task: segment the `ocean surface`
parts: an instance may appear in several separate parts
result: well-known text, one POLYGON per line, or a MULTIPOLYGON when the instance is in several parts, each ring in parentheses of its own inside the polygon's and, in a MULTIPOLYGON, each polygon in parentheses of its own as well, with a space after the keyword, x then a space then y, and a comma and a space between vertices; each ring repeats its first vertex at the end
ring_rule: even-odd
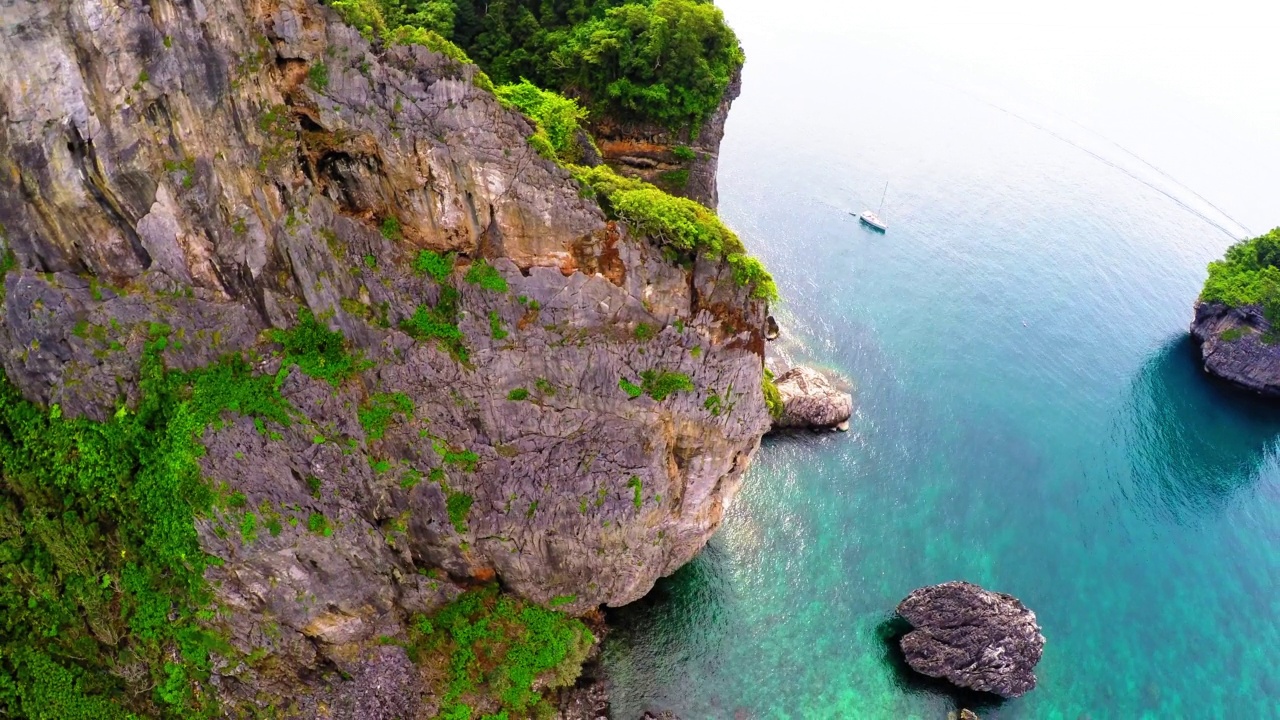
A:
POLYGON ((639 603, 611 612, 604 662, 618 719, 669 709, 685 720, 764 718, 943 719, 962 702, 988 719, 1276 718, 1280 716, 1280 411, 1203 376, 1186 331, 1207 264, 1236 239, 1280 224, 1280 72, 1248 54, 1255 35, 1274 35, 1273 17, 1179 15, 1176 4, 1151 6, 1171 23, 1154 29, 1120 12, 1114 26, 1061 26, 1035 14, 1004 18, 989 2, 958 9, 922 0, 872 12, 828 1, 719 0, 748 52, 744 92, 732 111, 721 159, 721 213, 774 273, 785 299, 777 311, 785 335, 777 347, 792 358, 831 369, 856 384, 857 414, 850 433, 767 438, 723 527, 701 555, 639 603), (1036 689, 1023 698, 998 703, 958 697, 907 672, 883 636, 896 603, 915 587, 960 578, 1017 596, 1036 612, 1048 640, 1036 689), (887 235, 871 233, 851 215, 878 204, 887 181, 887 235))

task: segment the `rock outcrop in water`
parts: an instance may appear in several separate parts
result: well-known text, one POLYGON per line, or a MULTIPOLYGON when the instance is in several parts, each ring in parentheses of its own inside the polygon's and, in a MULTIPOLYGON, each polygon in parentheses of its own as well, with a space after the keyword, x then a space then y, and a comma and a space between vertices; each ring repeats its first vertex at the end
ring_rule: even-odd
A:
POLYGON ((1263 341, 1273 330, 1260 305, 1230 307, 1222 303, 1201 301, 1195 305, 1195 316, 1190 329, 1192 337, 1199 345, 1205 371, 1245 389, 1270 397, 1280 397, 1280 343, 1270 343, 1263 341))
POLYGON ((776 379, 775 384, 782 398, 783 410, 781 416, 774 420, 773 429, 812 429, 816 430, 833 429, 846 430, 853 411, 853 400, 851 394, 836 389, 828 378, 819 372, 808 367, 795 367, 776 379))
POLYGON ((1045 641, 1034 613, 1011 595, 990 592, 968 582, 949 582, 915 590, 898 605, 897 611, 914 629, 899 640, 908 665, 927 676, 945 679, 960 687, 1010 697, 1021 696, 1036 686, 1034 668, 1041 658, 1045 641))
MULTIPOLYGON (((220 691, 233 698, 299 697, 349 718, 406 717, 422 711, 420 678, 399 646, 379 646, 378 637, 403 634, 408 614, 436 609, 469 583, 500 581, 509 592, 571 612, 633 601, 699 552, 719 523, 770 423, 760 388, 767 305, 738 284, 724 261, 702 257, 686 267, 669 260, 655 241, 608 220, 565 171, 529 148, 530 123, 474 84, 476 69, 419 46, 375 46, 313 0, 68 2, 12 2, 0 9, 0 238, 15 264, 5 277, 0 342, 5 373, 25 398, 69 416, 105 420, 137 401, 143 350, 160 327, 169 339, 162 358, 171 369, 197 369, 231 353, 245 355, 270 374, 282 364, 270 333, 313 315, 345 335, 363 369, 338 387, 286 367, 279 391, 300 414, 291 426, 266 428, 242 416, 204 434, 203 475, 247 507, 292 518, 252 537, 218 514, 198 520, 201 546, 219 561, 208 573, 226 639, 243 654, 266 652, 270 661, 214 668, 220 691), (430 312, 449 301, 464 350, 421 334, 445 332, 430 312), (448 261, 437 283, 413 266, 422 249, 448 261), (336 668, 357 682, 325 686, 324 672, 336 668), (729 410, 712 414, 704 402, 712 394, 729 410), (364 414, 386 415, 375 430, 364 414)), ((705 126, 688 192, 714 203, 714 153, 723 117, 705 126)))

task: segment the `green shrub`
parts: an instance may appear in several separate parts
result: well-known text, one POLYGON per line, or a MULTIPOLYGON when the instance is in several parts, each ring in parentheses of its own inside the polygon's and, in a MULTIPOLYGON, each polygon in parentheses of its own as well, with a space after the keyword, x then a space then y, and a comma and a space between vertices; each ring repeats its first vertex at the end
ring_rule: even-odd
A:
POLYGON ((473 497, 467 493, 450 490, 447 494, 446 503, 447 512, 451 522, 457 532, 461 534, 467 532, 467 525, 466 520, 473 502, 473 497))
POLYGON ((724 402, 720 395, 712 390, 704 402, 703 407, 714 417, 719 417, 722 412, 724 402))
POLYGON ((447 443, 439 439, 433 439, 433 449, 442 459, 445 463, 456 465, 469 472, 474 472, 478 466, 478 456, 474 451, 466 450, 456 451, 451 449, 447 443))
POLYGON ((444 256, 429 250, 422 250, 414 262, 414 270, 421 275, 428 275, 440 284, 446 283, 450 277, 457 257, 453 252, 444 256))
POLYGON ((323 91, 327 89, 329 84, 329 70, 327 66, 324 62, 319 62, 312 65, 308 70, 307 76, 309 84, 317 91, 323 91))
POLYGON ((366 432, 366 437, 370 440, 377 440, 382 438, 390 421, 398 414, 406 421, 412 414, 414 409, 413 400, 404 393, 398 392, 393 394, 379 393, 372 395, 357 413, 359 421, 366 432))
POLYGON ((269 333, 272 340, 282 346, 284 355, 278 381, 282 381, 289 368, 295 365, 304 373, 314 378, 324 380, 335 387, 362 370, 368 365, 356 355, 348 351, 345 338, 341 332, 331 330, 316 318, 310 310, 304 308, 299 312, 297 325, 288 330, 273 330, 269 333))
POLYGON ((655 329, 650 325, 646 323, 639 323, 634 332, 635 338, 641 342, 645 342, 653 338, 655 334, 655 329))
POLYGON ((503 276, 485 260, 482 258, 475 261, 470 267, 464 278, 466 282, 479 286, 484 289, 495 292, 505 292, 509 291, 509 285, 503 276))
POLYGON ((641 389, 654 400, 659 402, 676 392, 693 391, 695 388, 688 374, 660 371, 651 369, 641 372, 641 389))
POLYGON ((638 398, 644 391, 640 386, 636 385, 625 378, 621 378, 619 381, 619 387, 632 399, 638 398))
POLYGON ((770 370, 766 368, 762 378, 762 390, 767 408, 771 417, 776 421, 781 419, 785 408, 780 392, 774 382, 774 375, 770 370))
POLYGON ((745 249, 740 240, 712 211, 692 200, 676 197, 642 181, 621 177, 604 165, 592 168, 572 166, 571 173, 585 187, 594 190, 603 208, 613 216, 626 222, 636 230, 650 236, 662 246, 685 256, 702 254, 725 259, 731 267, 735 282, 741 286, 752 288, 752 296, 762 300, 777 301, 777 288, 772 278, 759 261, 745 254, 745 249))
POLYGON ((530 394, 528 390, 524 388, 515 388, 508 395, 508 400, 515 401, 522 401, 527 399, 530 394))
POLYGON ((660 181, 669 186, 680 189, 687 187, 690 176, 690 172, 687 168, 662 172, 659 176, 660 181))
POLYGON ((413 315, 401 323, 401 329, 419 341, 435 340, 451 354, 458 361, 466 363, 469 359, 469 353, 464 343, 464 337, 457 325, 456 290, 447 286, 441 288, 441 298, 434 307, 418 306, 413 315))
POLYGON ((640 509, 642 506, 642 480, 637 476, 633 475, 628 479, 627 487, 633 489, 633 503, 636 509, 640 509))
POLYGON ((312 512, 308 517, 307 524, 307 528, 310 532, 322 535, 327 537, 332 535, 333 530, 327 518, 323 514, 312 512))
POLYGON ((495 585, 464 593, 425 622, 414 622, 406 648, 414 662, 427 663, 447 673, 439 718, 471 718, 471 708, 484 698, 497 699, 502 712, 489 718, 539 716, 548 709, 540 691, 533 690, 535 680, 548 676, 547 690, 572 685, 595 639, 579 620, 500 594, 495 585))
POLYGON ((501 340, 506 338, 509 334, 503 327, 501 320, 496 310, 489 311, 489 321, 491 336, 494 340, 501 340))
POLYGON ((673 155, 679 160, 683 162, 691 162, 695 160, 697 156, 693 150, 687 146, 680 145, 673 148, 672 151, 673 155))
POLYGON ((400 240, 402 236, 402 227, 398 218, 392 217, 388 217, 383 220, 379 227, 380 233, 385 239, 392 241, 400 240))
POLYGON ((497 97, 507 106, 516 108, 534 122, 536 139, 530 139, 535 148, 550 159, 568 163, 575 163, 581 160, 582 152, 577 140, 587 116, 586 111, 573 100, 551 91, 541 89, 523 78, 520 83, 501 85, 496 88, 497 97))
POLYGON ((367 39, 371 40, 383 36, 387 32, 386 24, 381 11, 379 0, 327 0, 327 4, 336 10, 346 23, 357 29, 367 39))
POLYGON ((1220 338, 1224 341, 1229 342, 1234 342, 1252 333, 1252 329, 1246 326, 1241 326, 1228 329, 1220 334, 1220 338))

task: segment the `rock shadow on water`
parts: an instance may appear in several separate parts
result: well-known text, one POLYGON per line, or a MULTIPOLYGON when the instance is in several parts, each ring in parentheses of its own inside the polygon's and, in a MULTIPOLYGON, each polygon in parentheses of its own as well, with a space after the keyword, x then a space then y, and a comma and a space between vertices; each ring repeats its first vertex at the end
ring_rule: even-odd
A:
POLYGON ((1203 372, 1197 349, 1189 337, 1179 337, 1168 342, 1146 362, 1133 381, 1131 396, 1119 421, 1127 450, 1132 480, 1123 493, 1147 515, 1181 524, 1193 523, 1224 508, 1238 493, 1256 483, 1280 439, 1280 404, 1238 389, 1203 372))
POLYGON ((882 662, 891 674, 894 684, 905 694, 929 695, 941 699, 955 711, 967 709, 977 713, 984 719, 999 717, 999 710, 1010 702, 998 695, 960 688, 943 679, 930 677, 915 671, 908 663, 899 641, 912 630, 911 624, 896 614, 891 614, 877 625, 876 632, 882 649, 882 662))

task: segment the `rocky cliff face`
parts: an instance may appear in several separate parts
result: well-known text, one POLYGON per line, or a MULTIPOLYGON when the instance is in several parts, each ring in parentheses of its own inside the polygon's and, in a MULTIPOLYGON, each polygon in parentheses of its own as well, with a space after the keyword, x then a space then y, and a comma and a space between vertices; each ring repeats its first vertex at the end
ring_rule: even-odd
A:
POLYGON ((741 69, 733 77, 718 108, 696 132, 687 129, 676 131, 651 123, 625 123, 606 118, 599 118, 592 128, 604 161, 620 173, 645 180, 671 193, 692 199, 714 209, 718 207, 718 155, 731 105, 741 92, 741 69))
MULTIPOLYGON (((287 524, 249 543, 217 517, 200 519, 201 544, 224 562, 209 577, 237 645, 272 648, 274 669, 223 678, 228 694, 295 693, 324 662, 385 684, 334 698, 313 687, 314 701, 356 717, 409 716, 418 711, 402 650, 386 647, 354 659, 380 635, 394 635, 407 613, 435 608, 466 582, 496 580, 515 593, 571 611, 632 602, 699 551, 722 518, 770 421, 760 392, 765 310, 718 260, 674 265, 652 241, 606 219, 566 172, 528 148, 529 124, 472 83, 475 71, 419 46, 375 47, 313 0, 62 0, 0 4, 0 237, 17 264, 5 277, 0 344, 6 376, 29 401, 59 405, 62 414, 102 419, 137 398, 138 365, 152 324, 169 327, 168 366, 187 370, 239 352, 273 373, 281 362, 266 330, 288 327, 307 309, 344 334, 365 361, 361 373, 336 388, 294 369, 280 389, 302 416, 292 426, 264 429, 245 417, 206 433, 203 470, 210 483, 244 495, 249 507, 329 518, 331 533, 287 524), (420 309, 439 304, 447 286, 455 287, 465 356, 397 329, 420 309), (440 284, 412 268, 421 249, 456 255, 453 273, 440 284), (411 401, 376 433, 359 416, 392 396, 411 401), (664 396, 641 378, 687 376, 692 388, 664 396), (428 569, 442 569, 453 583, 426 578, 428 569), (714 415, 703 405, 712 394, 721 399, 714 415)), ((705 127, 689 188, 714 202, 714 151, 724 118, 705 127)))
POLYGON ((1200 345, 1205 371, 1241 387, 1271 397, 1280 397, 1280 345, 1265 341, 1272 331, 1272 327, 1259 306, 1250 306, 1235 308, 1217 302, 1198 302, 1190 331, 1196 342, 1200 345))

